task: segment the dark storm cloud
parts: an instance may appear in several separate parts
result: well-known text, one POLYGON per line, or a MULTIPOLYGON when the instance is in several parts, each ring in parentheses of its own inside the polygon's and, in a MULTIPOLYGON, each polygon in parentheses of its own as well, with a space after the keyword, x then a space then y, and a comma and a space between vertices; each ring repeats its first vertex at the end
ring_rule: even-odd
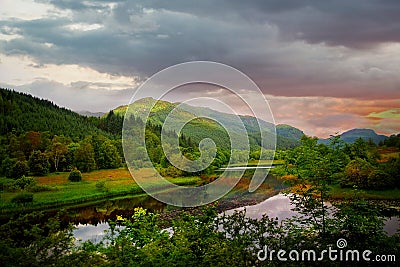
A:
POLYGON ((332 1, 310 0, 267 0, 245 1, 236 0, 214 1, 200 1, 195 5, 188 1, 180 0, 167 1, 157 0, 144 1, 143 6, 151 8, 160 8, 168 10, 173 10, 205 17, 224 18, 231 18, 235 15, 249 21, 258 23, 263 22, 272 23, 278 26, 283 37, 290 39, 302 39, 311 43, 326 43, 332 45, 340 45, 352 47, 366 47, 384 42, 400 42, 400 5, 398 0, 385 0, 381 1, 369 0, 338 0, 332 1))
POLYGON ((286 0, 264 1, 241 1, 235 0, 213 1, 157 0, 135 1, 63 1, 46 1, 57 8, 70 11, 71 16, 44 18, 32 21, 2 20, 0 24, 19 33, 23 37, 6 41, 0 41, 0 48, 3 53, 14 55, 30 55, 39 64, 53 63, 58 64, 76 64, 112 74, 135 75, 145 78, 170 65, 192 60, 208 60, 226 63, 243 71, 256 81, 263 91, 268 94, 292 96, 314 96, 359 97, 361 88, 365 98, 400 97, 399 77, 394 78, 388 83, 396 69, 382 61, 370 65, 347 60, 354 55, 361 58, 373 55, 379 44, 400 41, 400 5, 398 1, 349 0, 327 1, 290 1, 286 0), (99 28, 92 30, 83 30, 87 25, 99 24, 99 28), (327 45, 313 47, 307 44, 323 43, 327 45))

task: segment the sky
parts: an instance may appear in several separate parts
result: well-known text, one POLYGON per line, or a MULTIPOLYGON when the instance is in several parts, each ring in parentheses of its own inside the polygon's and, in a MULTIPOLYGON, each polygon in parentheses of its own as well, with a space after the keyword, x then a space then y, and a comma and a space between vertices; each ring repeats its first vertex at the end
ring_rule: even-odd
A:
MULTIPOLYGON (((258 86, 269 102, 276 124, 288 124, 300 128, 308 135, 324 137, 354 128, 369 128, 386 135, 400 132, 400 15, 400 2, 396 0, 341 0, 331 1, 309 0, 258 0, 250 1, 228 0, 205 0, 199 1, 175 0, 113 0, 82 1, 68 0, 0 0, 0 87, 13 89, 51 100, 56 104, 78 111, 104 112, 129 102, 135 89, 155 73, 175 64, 197 60, 220 62, 236 68, 250 77, 258 86)), ((222 99, 231 97, 222 90, 212 87, 193 86, 184 93, 172 95, 170 101, 182 101, 191 96, 210 95, 222 99)))

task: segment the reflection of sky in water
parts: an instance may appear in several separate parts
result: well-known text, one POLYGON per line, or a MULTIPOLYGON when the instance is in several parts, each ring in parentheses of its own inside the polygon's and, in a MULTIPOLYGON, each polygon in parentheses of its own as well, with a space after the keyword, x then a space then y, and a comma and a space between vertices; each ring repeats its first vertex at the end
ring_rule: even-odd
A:
MULTIPOLYGON (((74 230, 73 233, 74 237, 78 239, 79 241, 80 242, 91 241, 95 243, 99 243, 106 234, 106 230, 109 230, 110 228, 108 223, 104 222, 105 223, 99 223, 95 226, 96 225, 86 224, 78 224, 74 230)), ((120 226, 115 227, 119 229, 122 227, 120 226)))
MULTIPOLYGON (((277 217, 281 221, 291 217, 299 213, 290 210, 295 206, 290 204, 289 198, 282 194, 278 194, 260 203, 255 205, 242 207, 226 211, 225 213, 230 216, 236 210, 240 211, 246 208, 246 215, 251 218, 257 219, 261 218, 263 214, 267 214, 271 218, 277 217)), ((105 231, 109 229, 109 224, 105 222, 106 223, 100 223, 96 226, 89 224, 78 224, 77 228, 73 231, 74 237, 78 239, 82 242, 89 240, 96 243, 100 242, 102 238, 106 235, 105 231)), ((384 226, 384 230, 390 235, 395 234, 400 225, 400 217, 393 217, 386 220, 384 226)), ((164 229, 172 234, 171 229, 164 229)))
POLYGON ((246 208, 246 213, 247 217, 256 219, 260 219, 263 215, 263 214, 267 214, 271 219, 276 217, 281 221, 284 219, 291 217, 299 213, 290 210, 296 206, 290 204, 289 198, 281 194, 272 197, 260 203, 255 205, 242 207, 235 209, 229 210, 225 212, 228 215, 233 214, 235 210, 240 211, 246 208))
MULTIPOLYGON (((240 211, 246 208, 246 216, 255 219, 260 219, 264 213, 271 218, 277 217, 280 222, 285 219, 289 218, 295 215, 298 215, 298 213, 290 210, 296 206, 290 204, 290 201, 288 197, 282 194, 278 194, 260 203, 255 205, 242 207, 226 211, 225 213, 228 215, 233 214, 235 210, 240 211)), ((393 217, 385 220, 384 226, 384 230, 390 235, 395 234, 398 229, 400 225, 400 217, 393 217)), ((330 205, 328 202, 327 204, 329 207, 330 205)))
POLYGON ((399 230, 400 224, 400 218, 398 217, 393 217, 386 219, 386 220, 384 224, 384 229, 389 235, 393 235, 394 234, 399 230))

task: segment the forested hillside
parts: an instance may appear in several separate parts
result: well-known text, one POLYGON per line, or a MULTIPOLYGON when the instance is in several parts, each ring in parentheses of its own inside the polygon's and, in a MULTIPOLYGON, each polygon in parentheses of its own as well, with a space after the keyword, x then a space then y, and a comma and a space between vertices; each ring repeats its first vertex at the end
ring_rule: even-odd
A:
POLYGON ((37 98, 30 95, 5 89, 0 89, 0 135, 5 135, 9 133, 19 134, 23 134, 30 131, 48 132, 53 135, 62 135, 70 137, 75 140, 81 139, 88 135, 97 134, 110 135, 95 126, 95 121, 91 118, 86 117, 64 108, 59 107, 50 101, 37 98))
MULTIPOLYGON (((143 98, 131 104, 128 113, 137 117, 143 117, 146 112, 149 112, 149 121, 155 125, 162 125, 168 115, 173 110, 175 111, 171 117, 173 125, 179 125, 183 122, 186 122, 197 117, 203 117, 194 120, 186 124, 182 131, 183 134, 191 138, 195 143, 199 143, 203 138, 208 137, 219 142, 220 146, 225 149, 229 149, 230 145, 229 138, 227 138, 227 132, 231 132, 232 142, 236 142, 237 145, 243 149, 246 148, 247 138, 243 139, 238 133, 243 125, 248 133, 248 140, 252 149, 259 149, 261 145, 260 131, 263 131, 264 139, 263 149, 274 149, 273 141, 276 137, 276 144, 278 149, 291 148, 299 145, 302 132, 298 129, 288 125, 284 126, 278 125, 276 129, 276 136, 273 128, 273 124, 250 116, 239 116, 240 121, 238 121, 236 115, 224 113, 207 108, 191 106, 186 104, 172 103, 165 101, 156 100, 151 98, 143 98), (227 131, 222 126, 227 126, 227 131)), ((115 114, 124 115, 129 106, 125 105, 119 107, 112 111, 115 114)))

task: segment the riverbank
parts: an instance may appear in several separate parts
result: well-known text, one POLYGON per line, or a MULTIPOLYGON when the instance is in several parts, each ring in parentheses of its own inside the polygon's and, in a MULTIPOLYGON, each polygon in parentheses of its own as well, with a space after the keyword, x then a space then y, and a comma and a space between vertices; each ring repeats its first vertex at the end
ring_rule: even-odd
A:
MULTIPOLYGON (((82 205, 95 204, 100 201, 108 200, 120 197, 130 198, 144 194, 144 191, 135 182, 128 169, 124 168, 118 169, 100 170, 87 173, 83 173, 82 181, 78 182, 69 182, 68 177, 69 173, 57 173, 46 176, 33 178, 36 184, 34 188, 41 188, 41 191, 31 191, 29 187, 23 190, 11 187, 14 180, 2 178, 3 189, 0 193, 0 217, 4 218, 9 217, 14 214, 26 213, 36 211, 46 211, 82 205), (31 193, 34 201, 26 203, 15 203, 11 200, 22 193, 31 193)), ((181 177, 168 179, 174 184, 187 186, 194 186, 203 181, 198 177, 181 177)), ((155 175, 150 169, 141 169, 135 171, 135 175, 139 175, 150 179, 155 175)))

